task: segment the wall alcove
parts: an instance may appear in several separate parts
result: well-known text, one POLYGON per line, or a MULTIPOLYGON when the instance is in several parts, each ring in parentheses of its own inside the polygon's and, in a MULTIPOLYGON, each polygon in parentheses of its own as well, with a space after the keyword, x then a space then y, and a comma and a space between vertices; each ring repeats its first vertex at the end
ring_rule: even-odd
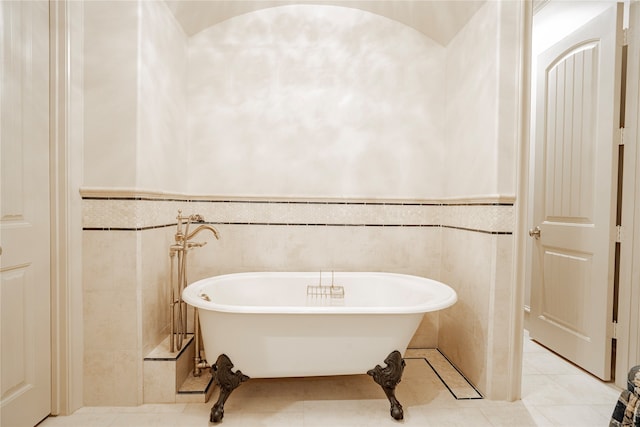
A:
POLYGON ((400 272, 431 277, 452 285, 461 297, 456 306, 436 317, 426 317, 416 336, 421 345, 439 346, 488 398, 513 399, 513 378, 518 375, 518 339, 511 329, 518 289, 513 285, 517 150, 520 139, 521 73, 525 7, 518 2, 472 2, 452 34, 427 36, 421 28, 427 2, 364 2, 387 12, 350 7, 272 2, 274 7, 258 9, 255 2, 193 2, 219 6, 215 21, 198 19, 187 9, 189 2, 137 2, 87 2, 83 4, 83 175, 82 184, 85 387, 84 405, 129 405, 141 403, 140 374, 144 352, 156 345, 167 331, 166 278, 169 274, 168 248, 172 241, 177 210, 201 213, 220 230, 221 240, 194 252, 190 280, 223 273, 257 270, 370 270, 400 272), (104 336, 119 336, 116 346, 106 346, 104 336), (114 311, 120 315, 117 322, 106 321, 114 311), (247 6, 238 11, 232 3, 247 6))

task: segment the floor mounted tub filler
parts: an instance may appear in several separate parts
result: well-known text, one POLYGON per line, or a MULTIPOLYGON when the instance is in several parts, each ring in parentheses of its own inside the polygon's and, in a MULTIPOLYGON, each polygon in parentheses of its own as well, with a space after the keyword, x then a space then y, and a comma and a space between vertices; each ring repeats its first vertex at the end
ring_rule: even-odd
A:
POLYGON ((183 291, 183 299, 198 310, 205 354, 218 357, 212 368, 216 384, 220 387, 220 394, 211 411, 211 422, 219 422, 224 414, 224 403, 234 389, 249 378, 299 377, 362 374, 366 372, 382 387, 391 405, 391 416, 398 421, 404 417, 402 407, 395 397, 395 387, 400 381, 405 363, 402 356, 425 313, 445 309, 457 301, 456 292, 444 283, 417 276, 376 272, 312 273, 302 272, 262 272, 222 275, 204 279, 190 285, 183 291), (387 364, 384 368, 376 364, 382 360, 387 364))

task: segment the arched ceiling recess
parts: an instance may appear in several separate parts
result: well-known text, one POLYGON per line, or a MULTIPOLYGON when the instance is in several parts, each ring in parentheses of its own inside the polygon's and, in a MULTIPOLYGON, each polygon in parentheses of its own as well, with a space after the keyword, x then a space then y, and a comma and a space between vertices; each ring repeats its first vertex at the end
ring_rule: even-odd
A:
POLYGON ((481 6, 486 0, 346 0, 306 1, 284 0, 164 0, 187 35, 191 36, 211 26, 239 15, 262 9, 279 6, 300 4, 317 5, 332 5, 359 9, 381 15, 414 28, 445 47, 481 6))

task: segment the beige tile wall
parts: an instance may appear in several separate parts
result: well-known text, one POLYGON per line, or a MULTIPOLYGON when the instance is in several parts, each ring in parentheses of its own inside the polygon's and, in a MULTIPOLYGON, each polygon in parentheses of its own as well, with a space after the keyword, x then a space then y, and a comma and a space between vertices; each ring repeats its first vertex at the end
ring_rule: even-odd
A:
POLYGON ((509 328, 510 289, 514 286, 511 280, 513 236, 509 234, 474 233, 463 230, 444 228, 442 239, 442 255, 441 280, 454 288, 458 294, 458 302, 451 308, 441 312, 438 339, 438 346, 465 374, 485 395, 497 399, 505 399, 508 389, 506 369, 508 344, 511 332, 509 328))
POLYGON ((84 374, 84 404, 89 406, 96 405, 128 405, 137 404, 139 397, 138 377, 142 374, 140 361, 142 356, 141 341, 140 316, 141 296, 138 290, 137 268, 138 258, 138 244, 139 232, 119 231, 106 232, 85 230, 83 234, 84 374))
POLYGON ((94 194, 83 200, 84 239, 85 355, 85 405, 135 405, 141 403, 142 389, 141 373, 143 357, 168 334, 169 270, 169 247, 173 241, 177 208, 185 214, 200 213, 220 231, 219 242, 206 233, 195 240, 208 243, 189 255, 189 282, 219 274, 248 271, 374 270, 414 274, 444 281, 457 290, 460 300, 453 308, 426 316, 410 345, 414 347, 441 347, 481 387, 486 384, 491 346, 489 334, 502 302, 491 296, 510 276, 498 273, 510 265, 510 231, 513 227, 512 203, 465 204, 438 201, 373 203, 355 200, 338 203, 312 200, 244 200, 200 200, 129 197, 99 198, 94 194))

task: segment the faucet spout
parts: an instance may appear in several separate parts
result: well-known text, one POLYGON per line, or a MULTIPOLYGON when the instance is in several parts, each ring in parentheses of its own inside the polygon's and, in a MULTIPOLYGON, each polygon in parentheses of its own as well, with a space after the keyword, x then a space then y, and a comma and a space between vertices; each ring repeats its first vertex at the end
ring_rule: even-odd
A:
POLYGON ((185 241, 191 240, 193 238, 203 230, 207 230, 211 231, 215 238, 220 239, 218 231, 212 226, 208 224, 201 224, 194 230, 184 237, 185 241))

